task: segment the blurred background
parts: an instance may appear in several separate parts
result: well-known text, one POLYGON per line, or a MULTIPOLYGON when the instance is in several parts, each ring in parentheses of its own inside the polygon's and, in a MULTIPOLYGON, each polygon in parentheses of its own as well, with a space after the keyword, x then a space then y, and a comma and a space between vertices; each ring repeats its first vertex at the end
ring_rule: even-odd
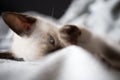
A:
POLYGON ((63 15, 71 2, 71 0, 0 0, 0 14, 5 11, 21 12, 30 11, 35 11, 49 16, 53 16, 55 18, 60 18, 62 15, 62 13, 63 15))

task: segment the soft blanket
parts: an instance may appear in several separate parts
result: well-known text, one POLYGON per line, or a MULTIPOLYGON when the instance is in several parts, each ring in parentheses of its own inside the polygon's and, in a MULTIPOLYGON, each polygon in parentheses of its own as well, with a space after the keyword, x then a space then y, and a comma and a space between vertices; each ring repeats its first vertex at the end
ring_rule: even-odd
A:
POLYGON ((50 55, 45 57, 45 58, 39 60, 34 62, 19 62, 4 60, 0 60, 0 80, 118 80, 120 79, 119 74, 120 73, 111 70, 106 67, 101 63, 98 61, 91 55, 83 49, 75 46, 72 46, 67 48, 50 55))

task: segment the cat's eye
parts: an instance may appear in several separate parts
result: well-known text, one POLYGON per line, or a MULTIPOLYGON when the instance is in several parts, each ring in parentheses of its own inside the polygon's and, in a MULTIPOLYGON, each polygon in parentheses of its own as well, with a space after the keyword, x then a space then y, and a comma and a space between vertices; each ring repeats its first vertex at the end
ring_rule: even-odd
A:
POLYGON ((55 38, 54 40, 53 36, 50 35, 50 37, 49 41, 53 46, 55 43, 55 38))

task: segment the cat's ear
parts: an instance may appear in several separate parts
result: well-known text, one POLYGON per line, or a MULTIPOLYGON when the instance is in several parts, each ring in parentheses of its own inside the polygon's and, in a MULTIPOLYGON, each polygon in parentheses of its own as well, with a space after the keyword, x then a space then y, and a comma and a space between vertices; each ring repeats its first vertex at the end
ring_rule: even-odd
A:
POLYGON ((36 18, 30 17, 30 16, 19 13, 11 12, 6 12, 2 14, 2 17, 5 22, 13 31, 19 35, 21 35, 19 36, 26 34, 24 35, 29 35, 31 32, 33 28, 32 24, 33 25, 36 21, 36 18))
POLYGON ((77 43, 78 38, 81 34, 81 30, 75 25, 65 25, 60 31, 63 36, 63 38, 70 42, 70 43, 75 44, 77 43))

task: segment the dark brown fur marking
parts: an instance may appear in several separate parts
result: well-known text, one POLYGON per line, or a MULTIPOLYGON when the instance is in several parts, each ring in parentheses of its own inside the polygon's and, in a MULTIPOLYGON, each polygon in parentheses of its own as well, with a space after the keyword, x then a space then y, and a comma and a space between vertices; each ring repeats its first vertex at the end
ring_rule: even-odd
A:
POLYGON ((17 58, 13 57, 11 53, 9 52, 0 52, 0 59, 7 59, 19 61, 23 61, 23 59, 21 58, 17 58))
POLYGON ((77 40, 78 38, 81 34, 81 30, 77 27, 74 25, 65 25, 60 31, 61 33, 65 35, 66 36, 61 37, 73 44, 77 44, 77 40))
POLYGON ((108 46, 105 46, 104 49, 104 54, 107 59, 114 62, 120 62, 120 52, 116 50, 115 49, 108 46))
POLYGON ((5 12, 3 13, 2 14, 3 19, 8 26, 9 24, 9 26, 13 31, 19 35, 22 35, 27 34, 29 36, 30 33, 32 29, 31 30, 32 27, 30 26, 36 22, 36 19, 32 17, 30 17, 26 15, 18 13, 12 12, 5 12))

